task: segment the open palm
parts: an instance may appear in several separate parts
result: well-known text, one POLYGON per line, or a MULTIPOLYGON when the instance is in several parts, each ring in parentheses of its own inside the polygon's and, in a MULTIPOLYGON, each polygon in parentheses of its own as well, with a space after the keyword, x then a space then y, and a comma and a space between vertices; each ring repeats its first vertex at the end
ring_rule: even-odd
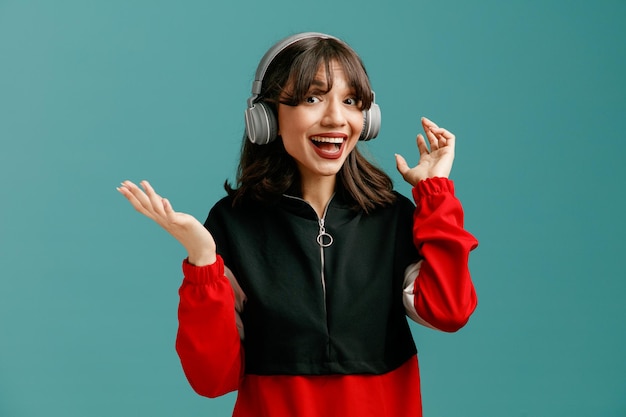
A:
POLYGON ((213 238, 206 228, 195 218, 188 214, 174 211, 169 201, 156 193, 148 181, 141 181, 142 189, 130 181, 125 181, 116 189, 125 196, 137 211, 154 221, 180 242, 187 250, 189 257, 189 262, 199 266, 215 262, 215 243, 213 238))
POLYGON ((439 127, 433 122, 426 118, 422 118, 421 122, 428 140, 429 148, 426 143, 426 140, 422 134, 418 134, 417 139, 417 145, 420 156, 418 164, 411 169, 403 156, 396 154, 397 169, 407 182, 414 186, 420 181, 428 178, 439 177, 447 178, 450 174, 454 158, 455 142, 455 136, 447 130, 439 127))

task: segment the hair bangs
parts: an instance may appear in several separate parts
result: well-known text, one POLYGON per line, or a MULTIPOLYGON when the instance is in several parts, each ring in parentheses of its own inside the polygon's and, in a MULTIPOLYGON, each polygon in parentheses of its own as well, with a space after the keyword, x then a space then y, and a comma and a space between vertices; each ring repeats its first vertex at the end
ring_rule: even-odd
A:
POLYGON ((332 89, 334 79, 333 68, 333 63, 337 63, 342 68, 348 83, 354 90, 355 97, 360 103, 362 110, 369 109, 373 100, 373 95, 367 74, 361 60, 355 52, 341 42, 334 39, 317 39, 313 46, 296 56, 292 62, 286 84, 282 90, 280 101, 285 104, 294 106, 303 102, 309 93, 311 87, 317 79, 319 71, 323 68, 325 75, 326 93, 332 89))

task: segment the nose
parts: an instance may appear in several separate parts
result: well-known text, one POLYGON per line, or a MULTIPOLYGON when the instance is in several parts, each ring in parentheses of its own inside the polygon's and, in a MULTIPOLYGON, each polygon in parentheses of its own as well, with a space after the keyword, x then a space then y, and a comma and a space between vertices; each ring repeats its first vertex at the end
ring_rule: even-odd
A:
POLYGON ((343 102, 337 99, 329 99, 327 103, 321 123, 323 126, 334 127, 338 127, 343 126, 347 124, 347 120, 344 106, 343 102))

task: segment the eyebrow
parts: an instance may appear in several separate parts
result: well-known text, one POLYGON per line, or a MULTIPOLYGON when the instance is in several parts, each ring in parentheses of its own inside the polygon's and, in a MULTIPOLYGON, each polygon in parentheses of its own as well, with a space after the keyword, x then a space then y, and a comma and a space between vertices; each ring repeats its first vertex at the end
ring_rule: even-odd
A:
POLYGON ((313 86, 318 87, 327 87, 327 84, 325 80, 313 79, 310 86, 313 87, 313 86))
MULTIPOLYGON (((328 93, 331 89, 328 85, 325 79, 314 78, 311 83, 306 94, 310 94, 314 93, 318 94, 323 93, 328 93)), ((348 88, 350 95, 357 95, 357 90, 354 85, 348 88)))

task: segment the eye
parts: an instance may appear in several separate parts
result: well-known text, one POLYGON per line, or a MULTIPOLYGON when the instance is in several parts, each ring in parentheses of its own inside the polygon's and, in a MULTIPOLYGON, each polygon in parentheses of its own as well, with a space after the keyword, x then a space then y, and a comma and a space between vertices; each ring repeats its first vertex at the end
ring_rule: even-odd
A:
POLYGON ((320 100, 318 97, 314 96, 309 96, 304 99, 304 102, 310 104, 318 103, 320 100))
POLYGON ((353 97, 351 97, 344 100, 344 103, 350 106, 357 106, 359 105, 359 101, 355 98, 353 97))

